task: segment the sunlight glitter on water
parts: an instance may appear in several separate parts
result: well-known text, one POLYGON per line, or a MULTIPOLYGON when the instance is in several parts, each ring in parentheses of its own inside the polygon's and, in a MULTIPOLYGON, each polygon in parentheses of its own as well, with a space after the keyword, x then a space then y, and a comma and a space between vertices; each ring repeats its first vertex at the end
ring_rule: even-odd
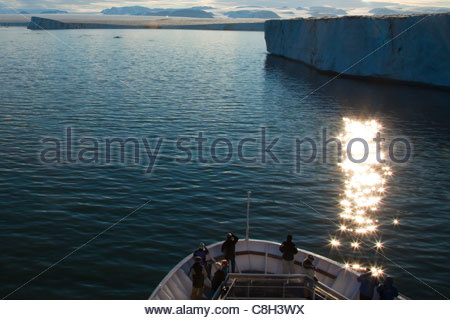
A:
MULTIPOLYGON (((379 230, 378 214, 381 202, 386 193, 386 186, 387 178, 392 176, 392 171, 386 164, 380 145, 374 140, 383 128, 376 120, 362 121, 344 118, 344 129, 340 136, 343 149, 343 161, 339 165, 344 175, 344 184, 340 206, 342 210, 338 216, 341 221, 339 226, 340 238, 333 239, 332 246, 337 247, 337 242, 354 250, 352 260, 359 260, 356 256, 359 251, 371 244, 370 249, 381 250, 383 245, 376 234, 379 230)), ((357 263, 346 264, 356 270, 366 269, 357 263)), ((380 268, 371 267, 374 275, 380 275, 382 272, 380 268)))
POLYGON ((344 118, 345 127, 343 132, 340 137, 343 144, 343 149, 346 150, 350 145, 351 153, 344 152, 343 158, 343 162, 339 164, 345 176, 345 188, 342 199, 340 203, 342 210, 340 216, 343 221, 340 230, 352 232, 361 234, 365 234, 376 231, 378 226, 375 222, 379 205, 385 193, 386 176, 392 176, 392 170, 379 160, 384 161, 382 151, 377 149, 377 145, 374 139, 380 131, 381 125, 374 120, 363 122, 344 118), (362 142, 361 138, 366 142, 366 147, 362 142), (360 163, 354 160, 365 160, 360 163))

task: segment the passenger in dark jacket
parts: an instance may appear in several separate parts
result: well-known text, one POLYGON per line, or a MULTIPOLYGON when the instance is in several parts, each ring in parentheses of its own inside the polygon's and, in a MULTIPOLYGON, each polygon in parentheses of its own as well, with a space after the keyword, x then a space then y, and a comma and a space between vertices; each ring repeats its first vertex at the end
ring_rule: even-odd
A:
POLYGON ((222 260, 220 269, 216 271, 213 277, 211 284, 212 291, 212 295, 214 295, 214 294, 226 278, 228 271, 228 262, 225 258, 224 260, 222 260))
POLYGON ((377 278, 378 277, 373 276, 372 272, 368 271, 368 272, 362 274, 357 278, 358 282, 361 282, 360 291, 360 300, 372 300, 374 291, 374 289, 378 286, 379 282, 377 278))
POLYGON ((225 259, 230 261, 231 265, 231 272, 234 273, 235 271, 235 246, 239 239, 237 236, 231 233, 227 233, 227 238, 222 245, 221 250, 223 252, 224 256, 225 259))
POLYGON ((295 274, 294 265, 294 256, 298 251, 296 247, 295 243, 292 242, 292 236, 288 234, 286 241, 284 241, 281 245, 279 249, 282 253, 283 273, 295 274))
POLYGON ((381 300, 391 300, 395 299, 398 295, 398 291, 396 287, 393 286, 393 278, 389 277, 387 277, 384 282, 384 283, 379 286, 378 285, 377 291, 379 294, 381 300))
POLYGON ((201 258, 201 263, 205 268, 207 265, 207 261, 209 257, 209 251, 206 246, 203 242, 201 242, 199 247, 193 253, 194 259, 197 255, 198 256, 201 258))
POLYGON ((203 295, 204 281, 207 276, 207 274, 206 269, 202 266, 201 261, 201 257, 196 256, 198 257, 195 257, 195 262, 191 268, 189 274, 190 279, 191 277, 192 283, 192 289, 191 298, 192 300, 201 299, 203 295))
POLYGON ((205 244, 206 243, 201 242, 199 247, 198 248, 198 249, 193 252, 193 256, 194 258, 197 256, 201 258, 201 264, 206 268, 208 275, 209 279, 210 278, 211 268, 211 261, 215 262, 215 260, 210 256, 209 251, 205 244))

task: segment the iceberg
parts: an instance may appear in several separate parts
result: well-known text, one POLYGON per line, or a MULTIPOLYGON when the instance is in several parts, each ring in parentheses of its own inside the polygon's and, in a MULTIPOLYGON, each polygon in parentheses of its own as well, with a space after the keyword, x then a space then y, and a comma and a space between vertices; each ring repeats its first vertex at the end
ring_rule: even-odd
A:
POLYGON ((80 22, 64 22, 56 20, 45 18, 32 16, 30 21, 27 25, 27 29, 34 30, 52 30, 75 29, 135 29, 142 28, 142 26, 125 25, 117 24, 90 23, 80 22))
POLYGON ((268 53, 299 61, 321 70, 356 77, 364 77, 443 87, 450 88, 450 13, 444 14, 375 17, 371 16, 348 16, 336 18, 319 18, 279 20, 270 20, 265 22, 265 37, 268 53))
MULTIPOLYGON (((76 18, 64 19, 63 21, 40 17, 32 16, 30 23, 19 21, 20 25, 26 25, 29 30, 50 30, 73 29, 182 29, 205 30, 221 30, 244 31, 264 31, 264 21, 259 20, 211 19, 194 19, 174 18, 168 19, 164 18, 158 19, 143 19, 139 21, 129 18, 123 20, 114 18, 108 19, 98 19, 93 15, 81 15, 76 18)), ((7 26, 11 25, 16 22, 6 21, 7 26)), ((0 27, 3 23, 0 19, 0 27)))

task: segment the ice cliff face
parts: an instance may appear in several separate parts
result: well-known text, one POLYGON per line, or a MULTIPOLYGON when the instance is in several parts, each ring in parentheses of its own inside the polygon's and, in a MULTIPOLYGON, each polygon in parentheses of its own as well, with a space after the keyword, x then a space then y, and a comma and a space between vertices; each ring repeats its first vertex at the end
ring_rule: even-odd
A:
POLYGON ((303 62, 321 70, 335 72, 353 76, 379 78, 415 83, 446 87, 450 87, 450 13, 445 14, 402 16, 366 17, 351 17, 312 19, 270 20, 265 23, 265 34, 267 49, 270 53, 303 62))

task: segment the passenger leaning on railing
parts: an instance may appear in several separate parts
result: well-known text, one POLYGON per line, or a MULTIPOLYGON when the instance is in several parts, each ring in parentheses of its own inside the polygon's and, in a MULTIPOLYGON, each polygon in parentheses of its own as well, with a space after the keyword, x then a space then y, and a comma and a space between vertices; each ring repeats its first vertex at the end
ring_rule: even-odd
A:
POLYGON ((220 267, 214 274, 212 281, 211 280, 212 295, 214 295, 214 294, 220 286, 225 280, 228 273, 228 261, 225 259, 221 261, 220 266, 220 267))

